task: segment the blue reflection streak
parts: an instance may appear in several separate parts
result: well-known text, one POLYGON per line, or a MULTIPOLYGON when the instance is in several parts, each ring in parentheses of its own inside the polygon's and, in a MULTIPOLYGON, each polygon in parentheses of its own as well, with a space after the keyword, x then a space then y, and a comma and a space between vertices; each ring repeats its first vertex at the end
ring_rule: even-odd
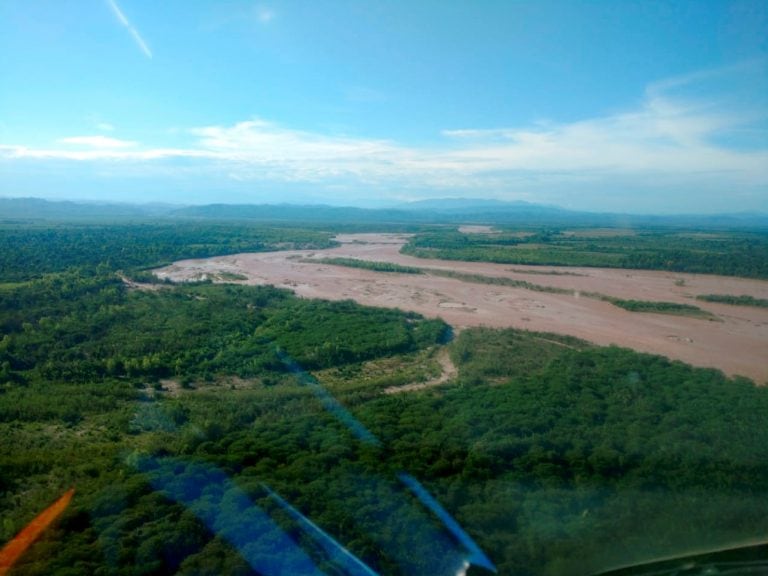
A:
MULTIPOLYGON (((254 570, 265 575, 288 574, 299 576, 323 574, 303 549, 218 468, 171 457, 158 458, 144 457, 135 466, 147 475, 154 488, 173 500, 188 507, 211 531, 228 541, 242 556, 254 570)), ((450 545, 464 561, 464 570, 470 563, 496 573, 496 567, 472 539, 426 489, 412 476, 400 472, 398 479, 443 525, 454 539, 450 545)), ((277 503, 309 538, 322 548, 333 567, 350 576, 378 576, 375 572, 315 524, 268 487, 261 484, 269 498, 277 503)), ((363 443, 380 447, 380 441, 318 382, 295 361, 278 347, 275 354, 301 384, 310 388, 325 408, 363 443)), ((425 516, 416 530, 434 532, 425 516)), ((435 543, 448 536, 435 531, 431 536, 435 543)))
POLYGON ((214 533, 222 537, 235 548, 255 571, 267 575, 288 574, 300 576, 319 576, 323 574, 298 544, 291 538, 237 486, 218 468, 171 457, 157 459, 146 457, 138 460, 137 469, 147 475, 153 487, 170 499, 184 505, 214 533))
POLYGON ((376 573, 319 527, 307 518, 266 485, 261 485, 270 497, 276 501, 289 515, 314 541, 320 545, 337 567, 342 569, 351 576, 378 576, 376 573))
POLYGON ((445 526, 469 553, 468 560, 471 564, 487 569, 495 573, 497 572, 496 567, 491 561, 472 539, 439 503, 416 479, 406 473, 402 473, 397 476, 403 484, 415 495, 420 502, 430 510, 442 521, 445 526))
MULTIPOLYGON (((466 558, 470 563, 497 573, 496 567, 487 556, 472 539, 439 503, 416 479, 406 473, 400 473, 398 478, 416 497, 423 504, 442 522, 451 534, 470 555, 466 558)), ((374 435, 331 395, 326 390, 313 376, 305 371, 301 366, 278 347, 276 351, 277 356, 290 372, 296 376, 302 384, 309 386, 321 401, 325 408, 335 416, 361 441, 376 446, 381 446, 380 442, 374 435)))
POLYGON ((299 364, 280 349, 278 348, 275 353, 289 371, 297 377, 301 384, 308 386, 326 409, 348 428, 355 436, 360 441, 370 445, 377 446, 381 445, 380 441, 342 405, 330 394, 326 390, 314 377, 303 369, 299 364))

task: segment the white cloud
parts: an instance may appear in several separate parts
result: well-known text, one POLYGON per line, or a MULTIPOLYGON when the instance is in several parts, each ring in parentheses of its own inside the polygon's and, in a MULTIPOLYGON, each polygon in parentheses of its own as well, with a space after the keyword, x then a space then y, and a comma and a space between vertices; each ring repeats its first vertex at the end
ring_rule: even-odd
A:
MULTIPOLYGON (((754 135, 768 115, 765 110, 736 110, 716 98, 685 99, 671 95, 667 91, 688 86, 703 79, 710 80, 714 73, 701 73, 654 84, 648 88, 644 101, 636 109, 571 123, 541 124, 523 128, 465 129, 444 130, 442 134, 454 142, 455 151, 448 155, 451 160, 476 172, 525 170, 534 171, 541 175, 569 173, 599 177, 606 174, 632 177, 640 173, 648 175, 658 174, 694 177, 714 173, 729 174, 736 180, 768 185, 768 146, 739 149, 718 144, 720 137, 736 134, 745 127, 754 135)), ((768 142, 764 131, 762 143, 768 142)))
POLYGON ((142 150, 131 150, 126 146, 114 146, 100 147, 80 142, 80 137, 75 137, 73 142, 62 142, 66 144, 83 145, 87 148, 34 148, 16 145, 0 145, 0 159, 13 160, 31 159, 36 160, 71 160, 100 162, 109 161, 132 162, 136 164, 136 170, 143 170, 142 163, 174 159, 203 159, 208 158, 215 159, 216 155, 209 152, 182 148, 158 148, 142 150))
POLYGON ((189 144, 175 148, 140 148, 137 143, 100 136, 65 137, 60 143, 89 147, 85 150, 0 147, 0 158, 47 158, 132 163, 139 172, 151 161, 154 173, 167 162, 169 174, 182 162, 213 179, 257 185, 278 182, 351 189, 384 190, 403 195, 417 189, 422 194, 478 194, 534 198, 531 194, 561 194, 547 200, 558 202, 570 193, 607 194, 606 190, 658 192, 663 186, 669 195, 683 195, 700 188, 724 195, 746 190, 768 202, 768 150, 765 137, 755 139, 764 145, 738 148, 722 145, 720 138, 744 128, 760 131, 767 111, 735 109, 713 98, 681 98, 676 92, 699 80, 699 75, 650 85, 641 104, 630 110, 569 123, 536 123, 528 126, 485 129, 468 128, 448 129, 431 147, 414 147, 388 140, 332 135, 293 129, 258 118, 226 126, 213 125, 188 129, 189 144))
POLYGON ((114 130, 114 126, 112 124, 105 122, 99 122, 96 124, 96 128, 102 131, 106 131, 109 132, 114 130))
POLYGON ((58 141, 65 144, 87 146, 95 148, 128 148, 136 146, 136 142, 107 137, 102 135, 94 135, 90 136, 79 136, 62 138, 58 141))

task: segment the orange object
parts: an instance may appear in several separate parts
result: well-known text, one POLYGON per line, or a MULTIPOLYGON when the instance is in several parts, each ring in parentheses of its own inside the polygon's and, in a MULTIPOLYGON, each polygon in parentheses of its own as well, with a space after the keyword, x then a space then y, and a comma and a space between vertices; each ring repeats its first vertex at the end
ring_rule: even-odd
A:
POLYGON ((68 506, 76 490, 72 488, 63 494, 60 498, 36 517, 0 550, 0 576, 5 576, 18 559, 63 512, 68 506))

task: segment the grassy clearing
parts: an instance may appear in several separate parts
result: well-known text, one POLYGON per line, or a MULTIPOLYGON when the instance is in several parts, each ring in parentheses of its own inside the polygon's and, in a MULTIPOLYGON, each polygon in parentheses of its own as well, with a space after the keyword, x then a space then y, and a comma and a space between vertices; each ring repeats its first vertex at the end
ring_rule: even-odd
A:
POLYGON ((29 283, 25 282, 4 282, 0 283, 0 292, 7 291, 12 291, 23 287, 29 283))
POLYGON ((437 377, 441 374, 441 368, 435 358, 437 348, 431 348, 412 353, 376 359, 370 361, 322 370, 314 372, 318 380, 330 390, 333 394, 347 402, 355 402, 376 397, 386 388, 424 382, 437 377))
POLYGON ((248 277, 242 274, 229 272, 219 272, 215 274, 217 280, 226 281, 243 281, 248 279, 248 277))
POLYGON ((560 356, 568 350, 584 350, 594 347, 589 343, 571 336, 509 329, 501 330, 486 328, 475 328, 463 332, 450 346, 451 357, 455 364, 461 366, 459 383, 463 385, 495 384, 509 381, 509 379, 522 377, 546 366, 551 360, 560 356))

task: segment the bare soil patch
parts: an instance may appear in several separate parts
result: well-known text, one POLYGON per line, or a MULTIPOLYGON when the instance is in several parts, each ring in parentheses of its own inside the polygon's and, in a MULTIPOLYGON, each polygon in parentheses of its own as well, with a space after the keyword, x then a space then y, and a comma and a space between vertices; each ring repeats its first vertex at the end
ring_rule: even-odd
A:
POLYGON ((213 277, 222 272, 246 275, 248 284, 270 284, 291 289, 300 296, 333 300, 352 299, 366 305, 396 307, 443 319, 457 329, 474 326, 513 327, 571 335, 602 345, 614 344, 645 352, 660 354, 695 365, 717 368, 730 375, 744 375, 764 384, 768 378, 768 309, 749 308, 695 300, 695 295, 704 293, 747 294, 757 298, 768 298, 768 281, 659 271, 544 266, 509 269, 509 265, 422 259, 400 254, 399 249, 408 237, 401 234, 350 234, 337 236, 342 246, 322 251, 287 251, 238 255, 177 262, 155 272, 160 277, 180 281, 198 279, 204 274, 213 277), (537 284, 569 290, 567 294, 554 294, 498 285, 486 285, 428 274, 394 274, 316 263, 311 259, 345 257, 524 280, 530 279, 530 272, 545 272, 535 279, 537 284), (595 292, 623 299, 648 300, 694 304, 713 314, 721 321, 648 313, 629 312, 606 302, 580 296, 586 292, 595 292))
POLYGON ((158 291, 167 286, 161 284, 141 283, 130 279, 125 276, 121 275, 120 278, 123 283, 129 290, 152 291, 158 291))
POLYGON ((458 227, 458 232, 466 234, 492 234, 496 232, 491 226, 477 225, 463 225, 458 227))

